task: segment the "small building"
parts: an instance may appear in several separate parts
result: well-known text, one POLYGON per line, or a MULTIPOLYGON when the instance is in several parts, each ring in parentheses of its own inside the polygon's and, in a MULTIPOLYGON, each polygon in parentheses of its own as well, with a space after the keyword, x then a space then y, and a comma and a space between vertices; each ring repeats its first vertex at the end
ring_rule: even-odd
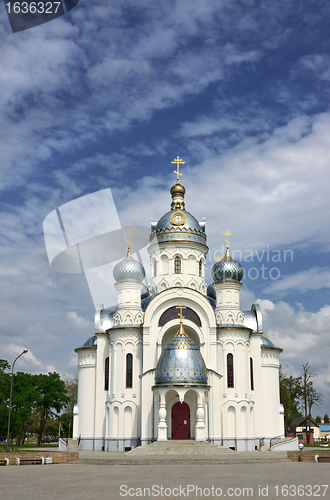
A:
POLYGON ((287 429, 286 434, 287 437, 294 437, 294 436, 298 437, 298 442, 300 443, 307 444, 307 425, 310 429, 310 444, 314 444, 314 440, 320 439, 320 433, 319 426, 313 420, 307 419, 307 421, 305 417, 299 417, 294 419, 289 428, 287 429))
POLYGON ((329 437, 328 441, 329 439, 330 441, 330 424, 320 424, 319 427, 320 438, 326 439, 327 437, 328 435, 329 437))

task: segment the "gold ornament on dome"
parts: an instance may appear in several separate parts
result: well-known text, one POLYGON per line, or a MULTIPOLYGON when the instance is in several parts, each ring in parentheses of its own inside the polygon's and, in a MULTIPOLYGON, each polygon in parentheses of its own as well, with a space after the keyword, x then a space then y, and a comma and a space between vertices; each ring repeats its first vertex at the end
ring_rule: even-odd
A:
POLYGON ((130 249, 131 247, 131 241, 130 237, 135 234, 129 229, 127 233, 123 233, 126 235, 124 236, 128 236, 128 239, 126 240, 128 243, 128 248, 127 255, 125 256, 130 257, 132 256, 131 253, 130 249))
POLYGON ((178 156, 175 160, 170 163, 178 165, 177 166, 177 171, 175 171, 173 172, 177 174, 177 181, 179 184, 179 176, 182 176, 182 173, 179 172, 179 166, 185 164, 185 162, 178 156))
POLYGON ((177 226, 182 225, 186 222, 186 215, 180 210, 176 210, 171 216, 171 223, 177 226))
POLYGON ((227 244, 226 248, 228 249, 229 247, 229 243, 232 243, 229 241, 228 240, 229 235, 232 235, 232 233, 230 233, 228 229, 222 234, 227 236, 227 238, 225 240, 227 244))

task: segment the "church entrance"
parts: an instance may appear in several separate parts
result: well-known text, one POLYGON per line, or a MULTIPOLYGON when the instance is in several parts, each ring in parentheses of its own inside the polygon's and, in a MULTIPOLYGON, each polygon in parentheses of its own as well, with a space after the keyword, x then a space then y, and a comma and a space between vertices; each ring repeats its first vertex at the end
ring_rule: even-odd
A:
POLYGON ((187 403, 183 403, 178 402, 173 405, 172 410, 172 439, 190 439, 190 409, 187 403))

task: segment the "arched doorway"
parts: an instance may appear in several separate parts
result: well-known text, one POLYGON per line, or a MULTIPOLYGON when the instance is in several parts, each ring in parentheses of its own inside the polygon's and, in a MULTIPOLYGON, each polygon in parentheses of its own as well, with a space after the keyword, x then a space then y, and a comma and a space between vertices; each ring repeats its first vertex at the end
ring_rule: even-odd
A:
POLYGON ((189 406, 185 402, 181 403, 182 402, 178 402, 173 405, 172 410, 172 439, 190 439, 190 410, 189 406))

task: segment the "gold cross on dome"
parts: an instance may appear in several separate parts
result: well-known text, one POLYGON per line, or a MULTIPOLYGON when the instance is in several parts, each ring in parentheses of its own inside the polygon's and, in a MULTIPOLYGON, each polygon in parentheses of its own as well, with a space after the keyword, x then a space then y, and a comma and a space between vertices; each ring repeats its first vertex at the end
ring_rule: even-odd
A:
POLYGON ((233 234, 228 231, 230 230, 227 230, 222 234, 227 236, 227 240, 226 238, 225 240, 227 244, 227 250, 229 247, 229 243, 232 243, 229 241, 228 240, 229 235, 231 235, 233 234))
POLYGON ((186 308, 186 306, 185 306, 180 302, 181 303, 177 306, 176 307, 176 308, 181 310, 180 311, 178 314, 180 318, 180 323, 181 325, 184 317, 182 313, 182 310, 186 308))
POLYGON ((175 171, 173 172, 177 174, 177 183, 179 180, 179 176, 182 176, 182 173, 179 172, 179 168, 180 164, 185 164, 185 162, 178 156, 175 160, 170 163, 178 165, 177 166, 177 171, 175 171))
POLYGON ((215 256, 215 260, 217 260, 219 262, 221 259, 220 255, 218 254, 216 258, 215 256))
POLYGON ((126 240, 128 243, 128 249, 127 256, 130 256, 131 255, 130 250, 131 242, 130 237, 135 234, 129 229, 127 232, 128 233, 124 233, 126 237, 127 235, 128 237, 128 239, 126 240))

